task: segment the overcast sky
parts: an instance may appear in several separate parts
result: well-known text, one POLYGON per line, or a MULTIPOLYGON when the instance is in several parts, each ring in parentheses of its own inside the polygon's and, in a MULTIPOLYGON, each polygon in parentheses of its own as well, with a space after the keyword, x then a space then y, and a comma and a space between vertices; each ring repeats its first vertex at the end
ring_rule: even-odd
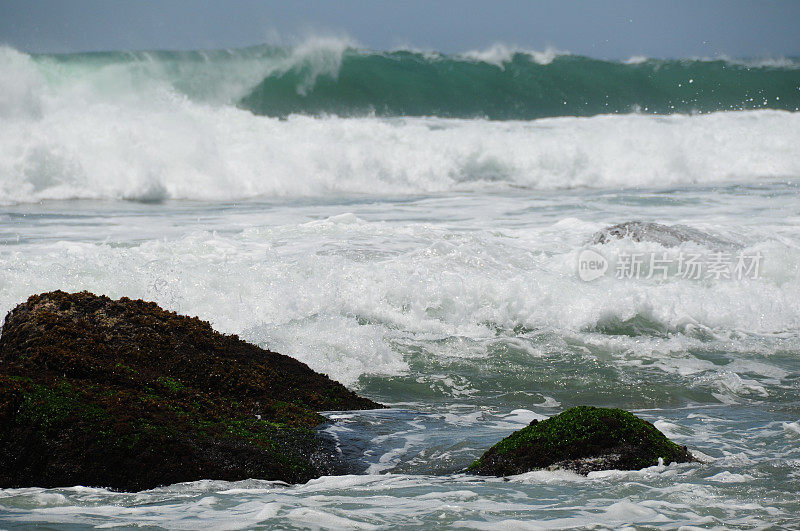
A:
POLYGON ((43 52, 149 49, 201 49, 238 47, 282 40, 287 44, 311 35, 346 35, 365 48, 383 49, 405 46, 451 52, 483 48, 497 42, 538 50, 550 47, 600 58, 626 58, 637 54, 655 57, 710 57, 721 55, 736 57, 800 56, 800 0, 665 1, 623 0, 602 2, 573 0, 535 1, 403 1, 353 0, 264 2, 237 0, 214 2, 202 0, 141 0, 124 2, 108 0, 0 0, 0 42, 24 51, 43 52))

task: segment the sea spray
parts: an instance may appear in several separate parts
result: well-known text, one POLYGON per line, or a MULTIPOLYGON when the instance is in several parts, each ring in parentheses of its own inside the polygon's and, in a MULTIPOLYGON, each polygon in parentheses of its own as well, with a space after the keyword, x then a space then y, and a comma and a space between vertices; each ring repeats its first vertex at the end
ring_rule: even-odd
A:
POLYGON ((800 311, 798 104, 779 87, 798 72, 795 59, 598 61, 551 50, 542 54, 504 45, 457 55, 411 50, 367 51, 340 40, 318 40, 303 46, 210 51, 29 55, 5 48, 0 53, 0 307, 3 313, 33 294, 60 288, 155 300, 164 308, 210 320, 216 329, 292 356, 392 409, 334 413, 327 433, 362 461, 366 475, 322 478, 294 487, 272 482, 204 480, 130 494, 85 487, 0 490, 0 518, 7 526, 114 525, 297 527, 624 527, 798 527, 798 462, 800 311), (688 447, 702 462, 588 474, 537 471, 509 478, 478 480, 460 473, 488 447, 515 430, 581 403, 628 409, 688 447), (693 253, 729 252, 696 238, 671 247, 627 237, 592 247, 592 235, 607 227, 636 220, 690 228, 734 243, 735 250, 763 257, 757 276, 739 279, 620 276, 616 264, 634 255, 678 260, 693 253), (524 96, 500 120, 493 94, 444 99, 467 86, 456 81, 464 72, 479 86, 496 79, 499 97, 514 96, 510 73, 548 81, 558 116, 522 120, 552 108, 524 96), (343 86, 361 86, 371 76, 390 76, 400 67, 408 68, 410 93, 421 95, 420 117, 393 115, 412 110, 388 89, 341 98, 343 86), (578 277, 578 257, 589 248, 610 261, 602 277, 587 282, 578 277), (587 101, 554 97, 580 86, 556 84, 556 72, 593 82, 587 101), (604 102, 617 76, 642 94, 613 89, 618 109, 604 102), (285 91, 272 102, 257 98, 266 82, 285 91), (731 93, 723 99, 707 88, 715 83, 731 93))

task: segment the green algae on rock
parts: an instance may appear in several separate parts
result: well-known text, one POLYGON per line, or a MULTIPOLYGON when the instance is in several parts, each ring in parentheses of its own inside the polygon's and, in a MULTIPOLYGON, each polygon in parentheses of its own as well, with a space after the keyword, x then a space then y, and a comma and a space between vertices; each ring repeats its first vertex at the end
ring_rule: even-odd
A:
POLYGON ((252 478, 300 482, 342 470, 335 448, 314 429, 325 420, 317 411, 368 409, 384 407, 354 393, 298 361, 217 332, 207 322, 163 310, 154 303, 124 298, 115 300, 85 292, 71 294, 59 291, 32 296, 7 314, 0 338, 0 466, 0 487, 89 485, 128 490, 140 490, 177 482, 210 479, 234 480, 252 478))
POLYGON ((470 466, 468 470, 476 474, 501 476, 518 474, 538 469, 556 468, 567 469, 585 475, 592 471, 616 469, 621 470, 636 470, 657 464, 660 457, 665 464, 687 462, 695 460, 685 446, 680 446, 671 441, 652 424, 624 410, 586 406, 579 406, 567 410, 558 415, 539 422, 535 420, 528 426, 510 435, 492 447, 470 466))

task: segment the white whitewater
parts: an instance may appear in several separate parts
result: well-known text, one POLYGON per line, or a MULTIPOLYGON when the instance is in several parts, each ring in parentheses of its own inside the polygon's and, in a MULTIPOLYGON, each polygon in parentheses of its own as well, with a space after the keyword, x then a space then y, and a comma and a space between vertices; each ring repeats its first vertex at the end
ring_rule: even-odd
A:
MULTIPOLYGON (((201 481, 132 494, 87 487, 0 489, 0 528, 151 525, 174 529, 275 527, 320 528, 452 527, 481 529, 625 527, 793 528, 800 525, 800 434, 800 114, 773 110, 661 116, 634 114, 501 122, 429 118, 258 117, 230 103, 264 75, 244 59, 207 83, 205 95, 190 98, 156 62, 82 70, 0 48, 0 315, 32 294, 59 288, 154 300, 166 308, 209 320, 218 329, 295 357, 393 409, 384 411, 335 413, 327 430, 366 474, 324 478, 295 486, 252 480, 239 482, 201 481), (484 449, 516 429, 580 403, 632 409, 702 458, 702 463, 580 476, 543 470, 503 480, 472 477, 460 473, 484 449), (719 240, 733 244, 721 251, 762 257, 753 278, 683 278, 672 268, 668 277, 619 278, 615 271, 625 256, 657 257, 677 263, 683 255, 714 255, 719 240), (622 238, 592 244, 593 235, 611 225, 638 220, 688 228, 672 239, 622 238), (578 258, 588 248, 610 261, 608 273, 588 283, 578 278, 578 258)), ((316 65, 311 74, 335 73, 342 46, 333 40, 294 52, 316 65)), ((503 63, 510 51, 501 47, 474 54, 473 60, 503 63)), ((269 68, 297 61, 289 53, 269 68)), ((554 58, 532 56, 545 65, 554 58)))

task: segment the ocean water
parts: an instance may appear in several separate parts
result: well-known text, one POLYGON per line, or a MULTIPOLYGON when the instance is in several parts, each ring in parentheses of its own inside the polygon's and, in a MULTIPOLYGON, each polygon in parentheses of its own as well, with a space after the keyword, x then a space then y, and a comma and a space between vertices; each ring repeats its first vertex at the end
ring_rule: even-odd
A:
POLYGON ((496 528, 795 528, 800 526, 800 112, 800 69, 796 60, 597 61, 552 50, 535 52, 497 46, 456 56, 405 50, 370 53, 338 40, 313 40, 289 49, 262 47, 232 51, 32 55, 0 48, 0 314, 33 294, 58 288, 140 298, 210 321, 215 328, 292 356, 392 409, 362 412, 331 412, 325 430, 363 473, 290 485, 266 481, 201 481, 124 494, 92 487, 0 489, 0 526, 223 528, 379 528, 401 526, 496 528), (508 478, 471 477, 462 470, 491 445, 525 424, 582 404, 632 409, 702 459, 697 463, 578 475, 561 471, 539 471, 508 478), (675 265, 682 256, 759 256, 759 270, 741 278, 694 277, 677 274, 621 276, 618 268, 627 256, 660 257, 675 265), (632 219, 685 226, 709 236, 672 247, 626 239, 591 245, 596 231, 632 219), (610 263, 607 273, 589 282, 579 278, 579 256, 590 248, 610 263))

